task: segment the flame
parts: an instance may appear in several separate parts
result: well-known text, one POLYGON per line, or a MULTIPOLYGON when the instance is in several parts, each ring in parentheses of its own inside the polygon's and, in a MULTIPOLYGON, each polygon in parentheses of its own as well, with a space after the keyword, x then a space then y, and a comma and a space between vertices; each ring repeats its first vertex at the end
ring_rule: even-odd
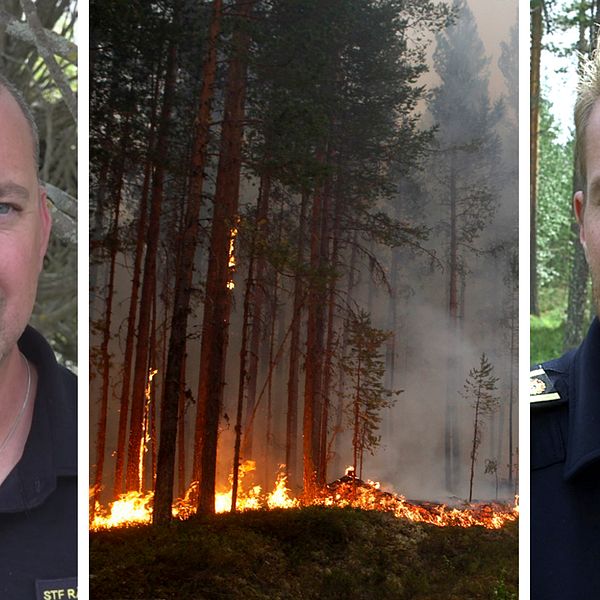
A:
POLYGON ((139 524, 150 523, 152 515, 151 506, 153 495, 152 491, 146 494, 133 491, 119 496, 117 500, 110 504, 110 511, 103 511, 99 503, 96 503, 96 510, 90 528, 94 530, 110 528, 127 524, 139 524))
POLYGON ((300 502, 296 499, 290 497, 290 491, 287 486, 287 476, 285 472, 285 465, 280 465, 274 490, 267 496, 267 506, 269 509, 280 508, 295 508, 300 506, 300 502))
POLYGON ((149 417, 151 406, 151 399, 152 381, 158 370, 151 367, 149 369, 147 382, 145 390, 145 400, 143 419, 143 423, 142 436, 140 442, 138 462, 138 490, 142 490, 143 486, 144 462, 144 457, 151 439, 151 435, 149 425, 149 417))
POLYGON ((236 266, 235 247, 235 241, 238 231, 237 227, 233 227, 230 233, 229 249, 228 258, 228 267, 233 270, 236 266))
MULTIPOLYGON (((228 257, 228 267, 230 275, 227 284, 227 289, 232 290, 234 289, 235 285, 233 281, 233 275, 235 271, 236 266, 235 245, 235 240, 238 233, 237 225, 231 229, 230 234, 228 257)), ((235 223, 239 223, 239 218, 238 216, 235 223)))
MULTIPOLYGON (((355 477, 351 466, 345 476, 327 486, 319 496, 306 504, 330 507, 349 507, 390 512, 398 518, 441 526, 455 526, 462 527, 481 526, 491 529, 497 529, 519 517, 518 495, 513 505, 496 502, 464 504, 459 507, 455 507, 427 502, 420 503, 408 501, 404 496, 382 491, 380 483, 372 481, 365 482, 355 477)), ((298 499, 293 498, 287 484, 284 464, 280 466, 273 491, 264 495, 260 486, 244 486, 242 481, 257 469, 254 461, 246 461, 240 466, 237 508, 240 512, 259 509, 296 508, 302 505, 298 499)), ((153 493, 130 492, 121 496, 105 510, 97 503, 95 514, 89 528, 93 530, 143 523, 151 523, 153 493)), ((174 502, 172 511, 175 518, 186 519, 195 513, 195 506, 192 499, 197 496, 198 483, 193 481, 183 498, 174 502)), ((217 493, 215 499, 215 509, 217 513, 229 512, 231 508, 231 475, 230 488, 217 493)))

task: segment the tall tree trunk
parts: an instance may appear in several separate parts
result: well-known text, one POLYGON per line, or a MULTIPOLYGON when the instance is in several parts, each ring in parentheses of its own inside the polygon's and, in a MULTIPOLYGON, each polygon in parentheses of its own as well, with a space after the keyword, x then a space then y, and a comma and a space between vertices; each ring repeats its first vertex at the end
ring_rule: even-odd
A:
POLYGON ((210 118, 216 72, 217 43, 221 25, 222 0, 214 0, 213 5, 213 14, 209 32, 208 50, 203 72, 203 79, 196 122, 197 128, 193 148, 189 190, 184 227, 181 238, 180 262, 175 282, 174 303, 164 391, 161 407, 161 430, 153 518, 154 524, 170 520, 174 481, 175 456, 181 385, 180 377, 185 356, 187 329, 194 265, 199 229, 199 216, 201 205, 204 174, 209 136, 210 118))
POLYGON ((167 155, 169 126, 176 76, 176 44, 173 39, 169 45, 165 84, 155 159, 155 167, 152 188, 151 206, 146 240, 147 244, 144 265, 144 276, 142 288, 138 326, 137 345, 134 373, 130 423, 130 432, 128 448, 126 485, 128 490, 136 489, 139 477, 138 468, 138 460, 141 442, 144 401, 144 392, 147 372, 145 368, 147 361, 150 310, 155 283, 156 258, 160 229, 160 220, 162 204, 165 166, 167 155))
MULTIPOLYGON (((253 452, 254 418, 258 380, 258 370, 261 338, 264 327, 263 318, 263 309, 266 284, 265 280, 266 264, 264 249, 256 257, 256 271, 249 291, 252 295, 251 307, 252 311, 250 340, 247 375, 248 379, 247 387, 246 414, 244 429, 242 454, 247 459, 253 459, 253 452)), ((267 234, 269 209, 271 189, 271 177, 266 174, 261 177, 259 196, 257 205, 256 240, 265 240, 267 234)))
MULTIPOLYGON (((275 338, 277 321, 279 310, 279 305, 278 301, 279 295, 279 274, 275 268, 273 268, 273 282, 271 287, 270 310, 269 347, 268 357, 269 373, 267 380, 267 403, 263 470, 264 468, 264 486, 270 485, 272 456, 271 451, 273 445, 273 377, 277 364, 277 357, 275 351, 275 338)), ((281 242, 283 234, 283 223, 284 203, 282 198, 279 214, 278 232, 276 244, 278 247, 281 242)))
MULTIPOLYGON (((399 298, 398 289, 399 253, 398 248, 391 248, 391 259, 390 272, 391 280, 390 282, 391 292, 389 296, 388 311, 388 328, 391 334, 386 342, 386 369, 388 376, 388 381, 387 386, 390 391, 395 389, 396 348, 398 320, 397 311, 399 298)), ((394 431, 393 406, 387 409, 387 417, 384 421, 384 434, 389 440, 393 439, 394 431)))
POLYGON ((455 491, 457 482, 457 470, 456 457, 458 453, 458 431, 456 397, 458 389, 456 383, 457 363, 455 353, 459 343, 459 335, 458 318, 459 314, 458 289, 459 266, 458 261, 458 231, 456 173, 456 161, 455 150, 452 150, 450 169, 450 241, 448 321, 449 347, 449 353, 447 363, 446 416, 445 429, 445 480, 446 488, 450 491, 455 491))
POLYGON ((145 162, 143 183, 139 209, 134 263, 127 324, 126 342, 123 360, 123 376, 121 388, 118 428, 113 497, 117 498, 123 491, 123 474, 125 459, 125 452, 129 407, 129 399, 131 383, 131 365, 133 356, 138 299, 141 275, 141 265, 146 237, 148 209, 148 200, 152 169, 152 158, 154 151, 154 146, 160 77, 157 72, 152 102, 151 117, 148 145, 148 155, 145 162))
MULTIPOLYGON (((334 430, 336 444, 334 454, 334 473, 342 473, 342 451, 341 453, 342 445, 341 435, 343 428, 344 402, 344 372, 341 368, 339 372, 337 386, 337 399, 336 418, 334 430)), ((356 285, 357 241, 357 232, 355 231, 352 239, 348 273, 348 277, 346 293, 346 305, 350 306, 352 294, 356 285)), ((341 344, 339 352, 343 362, 347 356, 348 338, 348 318, 344 319, 341 337, 341 344)))
POLYGON ((239 477, 240 456, 242 431, 242 424, 244 393, 247 374, 247 363, 248 329, 250 309, 250 302, 252 286, 254 275, 254 268, 256 247, 256 232, 253 237, 252 247, 248 269, 248 275, 244 297, 241 346, 240 351, 240 365, 238 387, 234 447, 234 454, 232 472, 232 495, 231 512, 236 512, 239 477))
MULTIPOLYGON (((119 224, 125 157, 124 153, 120 153, 118 164, 115 175, 116 179, 115 186, 115 204, 113 222, 108 241, 110 249, 110 261, 103 336, 100 351, 102 362, 102 392, 96 444, 96 466, 91 505, 94 511, 102 487, 104 471, 109 391, 110 385, 110 357, 108 348, 111 337, 112 311, 114 292, 116 258, 119 247, 119 224)), ((128 130, 127 124, 124 129, 125 135, 128 130)))
POLYGON ((362 348, 358 347, 357 350, 357 355, 358 359, 356 373, 357 378, 356 382, 354 402, 354 417, 353 440, 353 469, 355 479, 358 475, 359 461, 361 452, 360 448, 361 440, 360 415, 360 398, 362 365, 361 360, 362 352, 362 348))
POLYGON ((238 204, 246 88, 247 57, 250 41, 246 28, 255 0, 238 0, 234 10, 244 21, 233 33, 231 57, 229 63, 215 196, 204 309, 195 451, 200 460, 195 471, 200 477, 198 512, 202 514, 214 513, 218 426, 222 403, 225 363, 232 292, 230 258, 238 204))
POLYGON ((322 186, 317 189, 313 195, 311 222, 311 257, 310 262, 311 272, 309 277, 307 331, 305 373, 303 428, 303 472, 304 494, 307 499, 313 498, 316 492, 316 469, 318 465, 319 444, 320 440, 318 425, 320 414, 322 383, 323 325, 324 316, 323 285, 321 281, 322 259, 321 238, 323 230, 324 208, 324 190, 322 186))
POLYGON ((343 201, 341 197, 340 184, 341 175, 338 169, 337 187, 335 196, 333 222, 331 227, 332 245, 331 257, 328 262, 332 273, 329 279, 327 298, 327 332, 324 361, 322 414, 320 428, 320 456, 318 472, 318 485, 325 486, 327 479, 327 467, 329 458, 328 445, 328 429, 331 400, 331 394, 335 345, 336 341, 335 336, 334 323, 336 316, 336 302, 337 280, 335 272, 338 267, 339 235, 340 221, 342 217, 342 209, 343 201))
POLYGON ((298 230, 298 241, 296 259, 296 268, 294 281, 292 323, 288 376, 288 392, 286 426, 286 451, 285 460, 289 485, 293 488, 298 485, 297 460, 298 405, 299 362, 300 358, 300 330, 304 291, 304 285, 302 275, 302 267, 304 259, 305 234, 304 225, 309 199, 309 195, 306 191, 302 193, 300 216, 298 230))
MULTIPOLYGON (((518 351, 517 347, 518 341, 518 278, 513 277, 513 285, 511 297, 510 337, 510 369, 509 373, 510 381, 509 408, 509 458, 508 466, 509 470, 508 477, 509 487, 513 488, 513 449, 514 445, 513 432, 513 425, 514 385, 515 360, 518 360, 518 351)), ((516 277, 516 268, 514 274, 516 277)))
MULTIPOLYGON (((146 427, 145 437, 142 446, 147 454, 149 444, 150 448, 150 469, 145 468, 149 473, 146 478, 146 485, 145 489, 154 489, 156 473, 156 446, 157 442, 156 431, 156 394, 157 380, 155 376, 158 371, 159 355, 157 340, 158 298, 156 287, 153 301, 152 316, 151 320, 150 347, 148 371, 150 380, 148 384, 146 427)), ((145 464, 141 461, 142 466, 145 464)))
POLYGON ((123 473, 125 458, 125 447, 129 406, 129 398, 131 383, 131 364, 133 355, 138 298, 141 274, 141 263, 144 250, 144 241, 146 237, 148 202, 151 172, 151 160, 147 159, 146 164, 139 213, 134 264, 127 326, 126 343, 123 361, 123 376, 121 390, 118 428, 113 497, 117 498, 123 491, 123 473))
MULTIPOLYGON (((234 446, 234 455, 232 473, 232 496, 231 513, 236 511, 242 436, 242 423, 244 398, 248 376, 248 331, 250 324, 250 316, 256 318, 257 305, 251 306, 256 295, 257 281, 255 270, 257 261, 264 269, 264 247, 258 252, 259 239, 262 243, 265 238, 268 213, 268 203, 270 192, 270 176, 262 176, 257 203, 256 220, 252 237, 251 248, 243 307, 242 336, 240 352, 240 364, 234 446)), ((249 446, 251 453, 252 441, 251 442, 254 406, 254 401, 252 401, 252 414, 247 415, 244 439, 250 438, 249 446)))
POLYGON ((180 498, 184 497, 186 490, 186 445, 185 428, 186 392, 185 382, 186 372, 186 363, 185 356, 181 363, 179 395, 178 418, 177 444, 178 458, 178 494, 180 498))
POLYGON ((530 79, 530 314, 539 315, 539 308, 537 294, 537 248, 536 225, 537 190, 538 162, 539 136, 540 73, 541 44, 543 29, 542 11, 543 7, 543 0, 535 0, 531 7, 531 56, 530 79))

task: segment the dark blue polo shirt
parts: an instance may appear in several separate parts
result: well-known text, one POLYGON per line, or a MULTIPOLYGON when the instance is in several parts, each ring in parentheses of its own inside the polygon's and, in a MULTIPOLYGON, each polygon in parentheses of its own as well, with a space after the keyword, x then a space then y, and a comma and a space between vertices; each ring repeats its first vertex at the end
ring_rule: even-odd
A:
POLYGON ((600 324, 597 318, 593 321, 585 340, 579 348, 543 366, 561 399, 544 402, 531 402, 531 599, 536 600, 584 600, 600 598, 600 324))
POLYGON ((37 598, 57 600, 76 597, 77 555, 77 415, 76 407, 77 389, 75 376, 56 362, 53 352, 42 336, 28 327, 19 341, 20 350, 36 367, 38 374, 38 386, 30 433, 21 459, 0 487, 0 599, 5 600, 25 600, 37 598))

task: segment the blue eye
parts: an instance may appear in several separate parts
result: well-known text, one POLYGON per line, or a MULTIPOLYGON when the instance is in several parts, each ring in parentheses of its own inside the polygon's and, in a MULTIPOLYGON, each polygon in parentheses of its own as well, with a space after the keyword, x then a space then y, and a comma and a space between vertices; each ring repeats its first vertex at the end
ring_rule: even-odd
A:
POLYGON ((0 203, 0 215, 8 215, 14 209, 12 205, 5 203, 0 203))

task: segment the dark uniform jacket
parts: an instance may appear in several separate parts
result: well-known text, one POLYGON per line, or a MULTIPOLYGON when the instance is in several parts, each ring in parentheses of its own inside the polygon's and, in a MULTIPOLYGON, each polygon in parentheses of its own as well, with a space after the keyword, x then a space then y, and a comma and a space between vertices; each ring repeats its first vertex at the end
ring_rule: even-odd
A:
POLYGON ((58 365, 51 349, 42 336, 28 327, 19 341, 20 350, 36 367, 38 374, 38 384, 31 430, 21 459, 0 487, 0 596, 1 600, 56 599, 76 598, 77 554, 77 451, 76 378, 70 371, 58 365))
POLYGON ((539 367, 532 372, 531 422, 531 599, 536 600, 592 600, 600 597, 600 322, 595 318, 582 345, 560 358, 541 365, 546 377, 539 367))

